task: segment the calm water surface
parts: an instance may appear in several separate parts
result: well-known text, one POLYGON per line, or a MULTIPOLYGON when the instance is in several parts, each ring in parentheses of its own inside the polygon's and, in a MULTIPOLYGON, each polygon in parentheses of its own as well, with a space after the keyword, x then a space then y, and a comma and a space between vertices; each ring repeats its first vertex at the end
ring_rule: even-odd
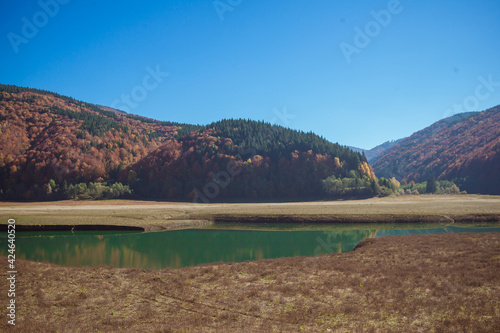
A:
MULTIPOLYGON (((62 265, 74 266, 89 265, 109 265, 117 267, 129 267, 158 269, 169 267, 176 268, 214 262, 237 262, 260 259, 296 256, 309 256, 335 252, 344 252, 352 250, 359 241, 368 237, 459 232, 500 232, 500 223, 448 226, 437 224, 414 224, 410 225, 372 224, 355 225, 349 224, 321 224, 315 225, 307 224, 282 224, 278 225, 227 223, 214 225, 208 229, 194 229, 147 233, 87 232, 53 232, 47 233, 17 232, 16 237, 16 258, 50 262, 62 265)), ((7 255, 7 237, 3 233, 0 239, 0 254, 7 255)))

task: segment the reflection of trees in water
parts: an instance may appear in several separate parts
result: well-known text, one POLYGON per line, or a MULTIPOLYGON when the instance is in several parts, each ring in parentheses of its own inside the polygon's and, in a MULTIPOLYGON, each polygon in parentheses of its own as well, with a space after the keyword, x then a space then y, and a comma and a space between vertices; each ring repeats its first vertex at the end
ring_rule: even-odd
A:
MULTIPOLYGON (((344 252, 352 250, 356 244, 364 238, 397 235, 424 234, 447 232, 473 232, 500 231, 500 228, 483 228, 477 229, 467 228, 448 227, 428 229, 344 230, 316 231, 239 231, 217 230, 183 230, 136 234, 108 235, 63 235, 43 237, 18 237, 16 253, 18 258, 39 261, 46 261, 68 266, 91 265, 111 265, 117 267, 159 268, 188 266, 204 263, 224 261, 240 261, 293 256, 307 256, 337 252, 344 252)), ((0 253, 5 250, 7 246, 0 247, 0 253)), ((6 243, 6 239, 2 238, 0 244, 6 243)))
POLYGON ((358 242, 366 238, 371 237, 377 231, 371 230, 364 229, 366 230, 345 230, 323 231, 321 233, 316 239, 317 244, 315 249, 314 254, 315 255, 338 252, 338 253, 345 252, 352 250, 358 242))
POLYGON ((358 241, 369 236, 370 232, 366 230, 325 231, 252 231, 192 230, 180 230, 164 232, 122 235, 64 235, 45 237, 18 238, 18 251, 23 259, 52 262, 57 264, 70 266, 89 265, 109 265, 117 267, 163 268, 168 267, 180 267, 210 262, 227 261, 240 261, 303 255, 313 255, 318 243, 317 238, 324 238, 338 251, 350 251, 358 241))
POLYGON ((18 238, 18 253, 20 253, 20 258, 38 261, 45 261, 68 266, 93 265, 131 266, 137 263, 139 267, 148 260, 140 253, 136 253, 119 240, 120 235, 108 235, 104 236, 100 235, 86 235, 84 236, 62 236, 18 238))

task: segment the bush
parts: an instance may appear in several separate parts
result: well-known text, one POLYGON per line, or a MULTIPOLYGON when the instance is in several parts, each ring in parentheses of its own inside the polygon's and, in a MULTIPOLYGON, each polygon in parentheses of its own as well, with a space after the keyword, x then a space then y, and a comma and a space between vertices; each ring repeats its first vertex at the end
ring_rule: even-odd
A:
POLYGON ((109 199, 125 197, 130 196, 132 192, 128 185, 124 185, 120 183, 115 183, 109 187, 106 183, 92 183, 92 182, 88 184, 84 183, 74 184, 69 185, 64 193, 65 199, 109 199))
POLYGON ((362 178, 351 177, 343 178, 337 178, 333 175, 321 181, 322 188, 325 193, 330 196, 340 197, 349 196, 366 196, 375 195, 376 183, 375 181, 365 176, 362 178))
MULTIPOLYGON (((442 180, 435 183, 437 189, 433 192, 427 192, 429 182, 417 183, 416 184, 412 181, 405 185, 400 186, 405 192, 405 194, 412 194, 413 191, 418 191, 419 194, 427 193, 446 194, 459 194, 461 193, 459 188, 454 182, 446 180, 442 180)), ((430 190, 432 190, 432 186, 430 186, 430 190)))
POLYGON ((379 196, 382 197, 390 196, 391 194, 395 194, 394 193, 390 188, 383 186, 381 186, 380 189, 379 196))

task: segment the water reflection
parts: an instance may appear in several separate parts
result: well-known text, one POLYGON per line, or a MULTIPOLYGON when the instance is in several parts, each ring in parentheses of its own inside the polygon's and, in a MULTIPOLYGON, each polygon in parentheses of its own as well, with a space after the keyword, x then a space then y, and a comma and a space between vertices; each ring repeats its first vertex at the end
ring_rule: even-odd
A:
MULTIPOLYGON (((159 269, 169 267, 175 268, 219 261, 230 262, 294 256, 309 256, 334 252, 344 252, 352 250, 357 243, 367 237, 455 232, 477 232, 500 231, 499 227, 489 228, 464 228, 450 227, 407 229, 371 229, 366 225, 359 229, 344 230, 336 228, 325 230, 285 230, 264 231, 251 228, 244 230, 235 230, 215 229, 207 230, 195 229, 148 233, 103 234, 91 233, 61 233, 35 237, 31 234, 18 233, 16 240, 16 258, 43 261, 70 266, 93 265, 108 265, 118 267, 131 267, 159 269)), ((0 254, 7 255, 7 240, 4 234, 0 239, 0 254)))

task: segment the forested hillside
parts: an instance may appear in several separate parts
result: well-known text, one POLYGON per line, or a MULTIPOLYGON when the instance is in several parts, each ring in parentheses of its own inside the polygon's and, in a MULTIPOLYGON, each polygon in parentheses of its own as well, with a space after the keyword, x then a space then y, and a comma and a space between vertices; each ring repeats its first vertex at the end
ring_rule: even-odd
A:
POLYGON ((116 179, 120 171, 130 164, 138 161, 167 140, 175 138, 182 129, 180 124, 162 123, 135 116, 121 115, 94 105, 44 91, 1 85, 0 90, 0 185, 3 196, 12 199, 38 199, 51 197, 53 185, 66 187, 71 184, 108 181, 116 179))
POLYGON ((9 200, 47 200, 71 198, 99 198, 128 196, 132 197, 177 200, 212 200, 304 197, 320 197, 331 192, 325 180, 336 181, 335 194, 341 196, 376 195, 379 189, 373 173, 364 156, 340 145, 331 143, 312 133, 304 133, 260 122, 245 120, 224 120, 205 126, 162 122, 87 103, 46 91, 5 85, 0 85, 0 197, 9 200))
POLYGON ((474 112, 455 115, 439 121, 403 140, 377 157, 372 163, 375 173, 382 177, 395 177, 400 180, 422 182, 433 176, 437 179, 454 181, 461 189, 471 193, 479 193, 500 194, 500 105, 482 112, 474 112))
POLYGON ((173 198, 187 196, 192 198, 201 197, 205 201, 212 197, 225 198, 261 198, 316 197, 323 195, 322 180, 333 175, 339 178, 374 179, 374 175, 364 156, 340 145, 331 143, 312 133, 304 133, 265 123, 239 119, 241 120, 225 120, 213 123, 178 140, 171 140, 129 168, 128 173, 123 175, 122 180, 129 179, 132 185, 141 196, 145 196, 173 198))

